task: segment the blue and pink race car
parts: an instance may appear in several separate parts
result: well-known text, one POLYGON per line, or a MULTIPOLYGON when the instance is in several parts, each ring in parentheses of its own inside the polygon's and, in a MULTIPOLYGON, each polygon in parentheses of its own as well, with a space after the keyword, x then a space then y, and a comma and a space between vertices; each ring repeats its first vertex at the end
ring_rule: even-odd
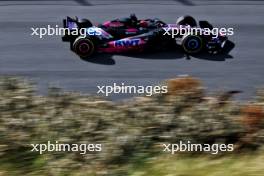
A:
POLYGON ((141 52, 163 50, 170 49, 181 50, 188 55, 193 55, 202 52, 207 52, 211 54, 228 53, 234 48, 235 44, 229 40, 227 36, 220 34, 216 37, 212 35, 206 35, 202 32, 201 34, 189 34, 185 35, 179 34, 171 36, 166 34, 173 34, 175 29, 189 28, 213 29, 212 25, 206 21, 199 21, 199 26, 193 17, 189 16, 183 16, 179 18, 175 24, 168 24, 156 18, 152 19, 139 19, 133 14, 126 18, 121 18, 108 21, 98 25, 94 25, 87 19, 80 20, 77 18, 72 18, 68 17, 63 20, 64 28, 68 29, 64 36, 62 37, 63 41, 70 42, 71 50, 84 59, 88 59, 97 53, 112 53, 110 54, 120 53, 141 52))

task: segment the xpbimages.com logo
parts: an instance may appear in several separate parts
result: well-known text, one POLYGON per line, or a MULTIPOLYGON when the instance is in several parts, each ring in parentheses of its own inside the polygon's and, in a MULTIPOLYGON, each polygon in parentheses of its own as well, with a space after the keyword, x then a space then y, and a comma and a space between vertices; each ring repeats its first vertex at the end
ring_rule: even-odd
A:
POLYGON ((67 34, 69 35, 78 36, 91 36, 102 35, 102 31, 98 28, 97 27, 81 28, 62 28, 57 25, 54 26, 48 25, 45 27, 32 27, 31 30, 31 36, 36 36, 40 38, 41 39, 45 37, 43 36, 63 36, 67 34))
POLYGON ((30 144, 32 148, 31 151, 33 152, 37 152, 40 154, 42 154, 46 152, 78 152, 83 155, 87 153, 88 152, 98 152, 102 151, 102 145, 100 144, 67 144, 59 143, 57 140, 55 143, 51 143, 49 140, 47 143, 37 144, 30 144))

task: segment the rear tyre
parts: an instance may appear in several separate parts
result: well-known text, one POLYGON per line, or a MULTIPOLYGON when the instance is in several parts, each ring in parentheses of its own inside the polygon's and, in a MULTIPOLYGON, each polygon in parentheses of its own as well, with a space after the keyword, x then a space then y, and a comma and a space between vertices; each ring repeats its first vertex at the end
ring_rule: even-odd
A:
POLYGON ((87 59, 93 55, 95 51, 95 47, 94 43, 91 39, 83 37, 78 37, 74 42, 72 46, 73 51, 82 58, 85 59, 87 59))
POLYGON ((182 16, 178 18, 176 22, 176 24, 181 25, 190 25, 192 27, 196 27, 197 26, 197 22, 196 21, 192 16, 182 16))
POLYGON ((202 50, 204 45, 203 42, 202 38, 200 36, 192 35, 187 35, 182 38, 182 46, 184 51, 188 54, 194 54, 198 53, 202 50))

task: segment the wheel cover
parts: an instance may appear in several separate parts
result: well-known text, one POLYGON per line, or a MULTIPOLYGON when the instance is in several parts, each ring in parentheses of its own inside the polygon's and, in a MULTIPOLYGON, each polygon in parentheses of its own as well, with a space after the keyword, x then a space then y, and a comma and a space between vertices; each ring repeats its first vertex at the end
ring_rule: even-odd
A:
POLYGON ((80 52, 81 53, 85 54, 85 53, 89 52, 90 48, 89 44, 88 44, 84 42, 83 42, 79 44, 79 48, 78 48, 80 52))
POLYGON ((74 49, 75 49, 76 54, 77 54, 81 57, 87 57, 91 55, 92 55, 92 54, 94 51, 94 44, 88 39, 79 39, 79 41, 76 41, 74 49))
POLYGON ((203 47, 203 43, 201 38, 198 36, 185 36, 187 37, 183 39, 183 43, 182 45, 184 49, 187 53, 196 53, 200 51, 201 51, 202 47, 203 47))

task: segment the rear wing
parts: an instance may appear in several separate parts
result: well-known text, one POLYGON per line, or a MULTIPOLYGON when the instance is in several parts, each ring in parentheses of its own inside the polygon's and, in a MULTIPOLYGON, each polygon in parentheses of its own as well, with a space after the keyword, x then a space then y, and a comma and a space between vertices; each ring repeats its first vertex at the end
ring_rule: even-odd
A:
POLYGON ((75 28, 75 29, 79 27, 78 26, 79 21, 78 17, 72 18, 68 16, 67 15, 66 19, 63 19, 63 27, 66 28, 72 29, 75 28))
POLYGON ((71 35, 70 32, 71 31, 75 30, 79 28, 79 21, 78 17, 72 18, 68 16, 64 19, 63 20, 63 28, 67 29, 66 31, 65 29, 65 34, 66 35, 62 36, 62 41, 66 41, 66 42, 70 41, 70 42, 75 40, 78 36, 71 35))
POLYGON ((85 29, 85 36, 95 36, 102 40, 105 39, 109 39, 114 37, 108 33, 101 28, 92 25, 92 23, 88 20, 79 20, 78 17, 72 18, 68 16, 64 19, 63 20, 63 27, 68 30, 65 30, 65 34, 62 38, 62 40, 68 42, 68 41, 72 42, 78 37, 81 35, 84 35, 81 31, 83 32, 83 29, 85 29), (75 35, 72 35, 71 32, 74 32, 75 34, 75 35), (76 36, 76 31, 76 30, 78 31, 76 36), (87 24, 88 22, 88 26, 87 24))

